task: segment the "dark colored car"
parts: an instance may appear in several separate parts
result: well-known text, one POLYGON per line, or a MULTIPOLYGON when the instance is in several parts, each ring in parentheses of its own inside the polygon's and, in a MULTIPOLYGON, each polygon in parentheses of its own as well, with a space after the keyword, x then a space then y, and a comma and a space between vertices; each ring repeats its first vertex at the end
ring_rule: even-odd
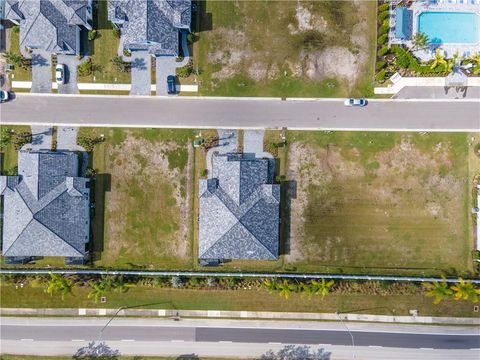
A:
POLYGON ((175 81, 175 76, 171 75, 170 74, 167 78, 167 88, 168 94, 176 94, 175 81))
POLYGON ((10 97, 8 92, 4 90, 0 90, 0 102, 2 103, 8 101, 10 97))

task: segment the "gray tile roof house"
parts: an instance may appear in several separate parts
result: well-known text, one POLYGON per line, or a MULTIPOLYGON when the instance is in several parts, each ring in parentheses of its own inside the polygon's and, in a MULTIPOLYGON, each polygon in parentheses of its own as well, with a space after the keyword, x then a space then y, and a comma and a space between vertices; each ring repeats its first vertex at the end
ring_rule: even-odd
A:
POLYGON ((92 30, 92 0, 7 0, 5 8, 5 18, 19 25, 20 25, 20 48, 42 49, 55 54, 80 54, 80 32, 82 27, 89 30, 92 30))
POLYGON ((18 176, 0 176, 0 193, 4 199, 4 207, 2 239, 2 253, 7 262, 29 257, 46 256, 58 256, 65 257, 67 262, 82 262, 88 255, 90 215, 89 211, 90 191, 87 178, 78 177, 79 162, 77 154, 72 152, 29 151, 20 150, 18 156, 18 176))
POLYGON ((199 181, 199 204, 200 208, 199 227, 199 260, 235 259, 272 260, 278 259, 279 245, 279 219, 280 185, 273 184, 274 161, 255 158, 254 154, 232 154, 212 155, 212 178, 199 181))
POLYGON ((130 51, 141 50, 148 50, 152 55, 159 56, 177 56, 179 53, 179 32, 183 29, 190 30, 191 18, 191 0, 109 0, 108 5, 108 17, 111 22, 121 29, 120 50, 121 54, 125 48, 130 51))

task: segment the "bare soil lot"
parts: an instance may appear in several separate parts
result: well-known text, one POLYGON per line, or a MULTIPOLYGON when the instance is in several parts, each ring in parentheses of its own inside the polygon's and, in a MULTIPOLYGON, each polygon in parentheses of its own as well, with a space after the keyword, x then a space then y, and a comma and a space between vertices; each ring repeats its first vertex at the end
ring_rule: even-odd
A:
POLYGON ((420 274, 437 274, 443 272, 453 275, 471 271, 470 254, 473 244, 470 240, 468 222, 468 193, 467 134, 325 133, 291 133, 288 163, 288 179, 296 181, 296 198, 292 199, 291 212, 290 251, 285 257, 286 264, 306 270, 317 271, 387 273, 410 272, 420 274))
POLYGON ((103 243, 103 250, 96 264, 103 266, 142 268, 188 268, 192 266, 192 242, 190 229, 191 215, 191 198, 193 182, 193 151, 188 140, 191 134, 189 130, 134 129, 130 130, 115 129, 105 130, 107 141, 96 148, 94 152, 94 166, 98 173, 107 173, 110 179, 109 190, 105 193, 103 243))
POLYGON ((373 64, 375 28, 375 1, 242 1, 212 1, 200 2, 200 15, 197 21, 198 43, 195 47, 195 56, 200 74, 200 92, 207 94, 225 95, 316 96, 340 96, 348 94, 366 94, 373 79, 373 64))

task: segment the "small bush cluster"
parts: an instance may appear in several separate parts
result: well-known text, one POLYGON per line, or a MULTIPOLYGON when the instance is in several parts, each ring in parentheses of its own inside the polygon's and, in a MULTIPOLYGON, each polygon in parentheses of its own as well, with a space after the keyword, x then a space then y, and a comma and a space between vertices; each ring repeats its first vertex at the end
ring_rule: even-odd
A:
POLYGON ((188 63, 184 66, 180 68, 179 67, 176 71, 177 76, 181 77, 182 78, 186 78, 190 76, 193 72, 193 61, 190 59, 188 63))
POLYGON ((78 139, 78 144, 84 148, 88 152, 92 152, 94 149, 95 145, 102 143, 105 139, 102 137, 94 137, 96 138, 84 136, 80 136, 78 139))
POLYGON ((3 128, 0 134, 0 146, 3 147, 9 144, 13 145, 15 150, 19 150, 23 146, 27 144, 32 142, 32 135, 30 132, 26 132, 16 133, 13 129, 9 128, 3 128))
POLYGON ((88 32, 88 40, 91 41, 95 40, 97 37, 97 30, 93 29, 88 32))

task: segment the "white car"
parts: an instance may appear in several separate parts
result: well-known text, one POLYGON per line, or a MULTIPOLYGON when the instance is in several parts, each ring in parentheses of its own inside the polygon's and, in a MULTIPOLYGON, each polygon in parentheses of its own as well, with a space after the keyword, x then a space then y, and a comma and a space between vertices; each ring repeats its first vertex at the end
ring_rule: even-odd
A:
POLYGON ((0 90, 0 102, 2 103, 7 101, 11 98, 10 97, 8 92, 4 90, 0 90))
POLYGON ((63 64, 57 64, 56 67, 55 72, 55 76, 57 84, 64 84, 65 82, 65 65, 63 64))
POLYGON ((347 106, 355 106, 362 107, 367 105, 367 100, 362 98, 349 98, 344 101, 344 105, 347 106))

